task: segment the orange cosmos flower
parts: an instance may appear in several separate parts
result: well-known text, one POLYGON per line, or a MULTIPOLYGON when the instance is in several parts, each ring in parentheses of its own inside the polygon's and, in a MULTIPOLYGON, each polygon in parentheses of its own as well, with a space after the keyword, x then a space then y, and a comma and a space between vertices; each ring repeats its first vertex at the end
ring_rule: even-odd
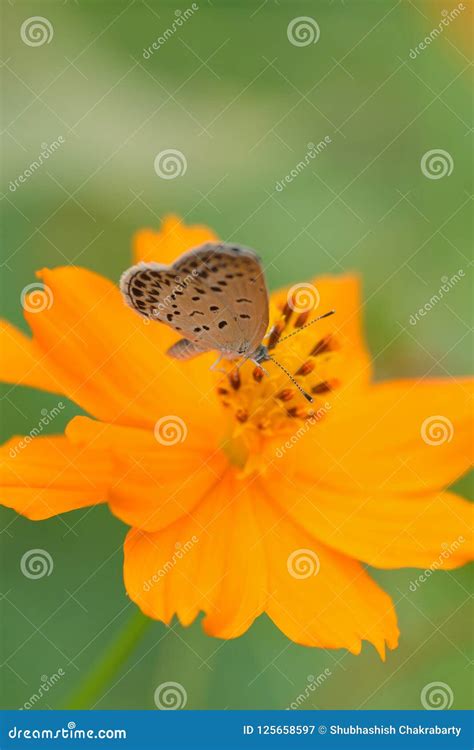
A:
MULTIPOLYGON (((442 561, 444 570, 460 566, 471 557, 468 502, 443 489, 468 469, 471 447, 468 404, 470 387, 468 379, 409 380, 373 384, 370 359, 361 334, 359 284, 356 276, 322 277, 301 288, 284 289, 272 295, 270 346, 320 313, 335 307, 337 313, 279 344, 277 357, 315 398, 310 406, 274 364, 267 363, 268 377, 250 362, 224 376, 209 369, 216 355, 208 353, 186 363, 168 358, 164 353, 177 337, 164 325, 145 322, 124 304, 116 284, 83 268, 66 267, 38 272, 45 285, 45 305, 26 297, 26 318, 33 332, 32 340, 5 322, 0 335, 6 363, 2 379, 63 395, 92 415, 73 418, 63 436, 34 438, 24 451, 17 452, 18 436, 3 446, 1 501, 35 521, 106 501, 114 514, 132 527, 125 541, 124 578, 128 593, 145 614, 169 624, 174 615, 186 626, 203 610, 205 632, 224 639, 239 636, 264 611, 289 638, 303 645, 360 651, 362 639, 373 643, 381 656, 397 645, 398 629, 392 600, 371 578, 363 563, 380 568, 429 567, 442 561), (296 309, 303 294, 319 295, 321 302, 316 312, 296 309)), ((142 231, 135 238, 135 260, 170 262, 187 249, 216 237, 204 227, 185 227, 177 218, 169 217, 160 232, 142 231)))

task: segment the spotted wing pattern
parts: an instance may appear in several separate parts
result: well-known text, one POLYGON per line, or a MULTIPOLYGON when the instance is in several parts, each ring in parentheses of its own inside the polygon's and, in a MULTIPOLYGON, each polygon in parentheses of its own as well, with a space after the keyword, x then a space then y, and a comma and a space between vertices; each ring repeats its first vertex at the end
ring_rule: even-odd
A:
POLYGON ((263 271, 259 258, 252 250, 235 245, 219 243, 207 243, 185 253, 171 266, 154 263, 142 263, 127 270, 121 278, 120 287, 126 302, 142 316, 165 323, 192 343, 197 351, 217 350, 230 358, 238 358, 252 353, 260 344, 268 326, 268 295, 263 271))

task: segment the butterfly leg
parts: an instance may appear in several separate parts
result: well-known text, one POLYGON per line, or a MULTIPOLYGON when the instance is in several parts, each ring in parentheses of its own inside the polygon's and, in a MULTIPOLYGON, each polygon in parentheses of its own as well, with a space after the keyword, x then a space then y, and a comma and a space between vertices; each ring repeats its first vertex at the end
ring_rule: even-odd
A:
POLYGON ((211 365, 210 370, 212 371, 216 371, 225 374, 227 374, 227 370, 226 370, 222 368, 218 368, 218 366, 224 357, 224 355, 220 354, 216 361, 211 365))
POLYGON ((238 361, 235 366, 235 367, 239 371, 242 366, 248 359, 249 358, 244 356, 239 360, 238 361))
POLYGON ((210 367, 210 370, 215 370, 218 364, 220 364, 221 361, 223 357, 222 353, 210 367))

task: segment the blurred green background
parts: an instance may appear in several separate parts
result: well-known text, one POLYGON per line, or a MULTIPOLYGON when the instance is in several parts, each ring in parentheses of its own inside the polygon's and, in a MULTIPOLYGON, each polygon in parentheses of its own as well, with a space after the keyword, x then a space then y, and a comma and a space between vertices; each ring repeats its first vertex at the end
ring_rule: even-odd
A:
MULTIPOLYGON (((2 315, 25 329, 19 297, 38 267, 73 263, 91 268, 115 280, 130 263, 131 235, 142 226, 157 227, 165 213, 178 212, 189 221, 209 224, 225 239, 253 246, 264 257, 271 287, 308 278, 314 274, 356 269, 363 275, 367 331, 378 377, 467 374, 472 356, 470 300, 472 92, 470 22, 467 9, 414 59, 409 54, 455 5, 431 2, 198 2, 199 8, 148 60, 141 53, 178 18, 176 4, 163 2, 38 2, 2 4, 3 47, 2 184, 3 236, 2 315), (187 161, 187 173, 173 180, 162 180, 153 169, 156 153, 169 148, 181 150, 187 161), (23 43, 19 31, 26 18, 46 16, 55 31, 49 43, 35 47, 23 43), (301 15, 317 19, 320 41, 301 47, 289 43, 287 25, 301 15), (431 149, 447 150, 455 169, 440 180, 425 177, 419 163, 431 149), (461 269, 466 275, 415 327, 408 320, 440 289, 441 279, 461 269), (305 155, 309 144, 327 136, 332 142, 281 192, 274 187, 305 155), (61 136, 66 142, 14 192, 8 187, 47 144, 61 136)), ((373 572, 396 602, 402 634, 400 647, 383 664, 368 644, 360 655, 302 648, 288 641, 264 616, 242 637, 228 643, 207 638, 197 622, 189 629, 153 623, 96 703, 95 708, 153 708, 156 685, 171 680, 185 685, 189 709, 286 708, 305 688, 309 674, 333 673, 304 703, 301 708, 420 708, 420 690, 431 681, 444 681, 454 690, 454 708, 469 708, 471 698, 469 570, 436 573, 414 593, 408 587, 419 571, 373 572)), ((2 706, 18 709, 39 688, 42 678, 63 669, 64 676, 35 707, 64 707, 133 613, 122 584, 122 542, 127 528, 103 508, 75 513, 37 525, 1 509, 2 551, 2 706), (23 552, 33 548, 47 549, 54 559, 54 574, 36 581, 24 578, 18 565, 23 552)), ((2 439, 29 432, 44 408, 54 408, 58 398, 19 388, 1 387, 2 439)), ((59 433, 78 409, 70 403, 50 429, 59 433)), ((469 494, 466 478, 455 489, 469 494)))

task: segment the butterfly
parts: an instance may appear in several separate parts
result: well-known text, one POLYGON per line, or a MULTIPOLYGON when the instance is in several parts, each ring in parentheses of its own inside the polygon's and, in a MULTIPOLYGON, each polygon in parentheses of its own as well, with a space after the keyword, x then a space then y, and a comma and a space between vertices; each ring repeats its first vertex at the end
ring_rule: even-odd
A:
POLYGON ((126 303, 143 317, 164 323, 183 336, 167 350, 167 355, 180 360, 187 360, 205 352, 216 350, 220 357, 212 366, 213 370, 222 359, 251 361, 261 368, 263 362, 271 361, 280 367, 309 401, 314 400, 301 387, 288 370, 271 355, 264 341, 269 321, 269 304, 267 287, 260 257, 251 249, 238 245, 222 243, 207 243, 185 252, 170 266, 154 262, 140 263, 123 272, 120 281, 120 289, 126 303))

